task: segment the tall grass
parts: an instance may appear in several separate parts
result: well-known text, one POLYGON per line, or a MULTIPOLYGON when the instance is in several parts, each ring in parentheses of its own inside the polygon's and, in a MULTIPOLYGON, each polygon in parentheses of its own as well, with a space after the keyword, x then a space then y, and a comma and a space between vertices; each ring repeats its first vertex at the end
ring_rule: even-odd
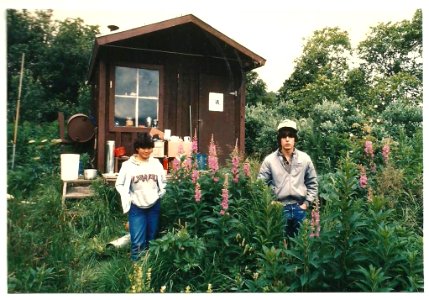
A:
MULTIPOLYGON (((259 160, 250 160, 250 173, 245 173, 243 160, 235 167, 230 163, 219 171, 200 170, 195 180, 195 165, 179 168, 168 182, 166 194, 162 200, 160 233, 138 265, 131 264, 128 247, 117 249, 106 248, 107 243, 126 234, 125 225, 128 217, 122 213, 119 196, 114 187, 96 179, 92 186, 95 192, 93 197, 80 200, 67 200, 66 210, 61 207, 61 182, 58 170, 45 172, 7 203, 8 293, 54 293, 194 292, 350 292, 423 291, 423 257, 422 160, 419 146, 422 142, 422 135, 417 135, 411 139, 402 134, 398 148, 393 143, 390 159, 384 162, 380 152, 382 145, 375 142, 375 155, 372 161, 358 143, 352 147, 356 151, 338 159, 338 168, 319 174, 320 198, 320 236, 314 236, 310 219, 304 223, 298 236, 289 240, 284 240, 282 207, 275 203, 271 190, 255 177, 259 168, 259 160), (363 166, 367 169, 368 184, 365 188, 359 184, 360 171, 363 166), (202 195, 198 201, 196 196, 197 181, 202 195)), ((16 170, 8 179, 15 192, 29 174, 16 170)))
POLYGON ((19 197, 8 201, 8 289, 10 293, 21 292, 124 292, 128 285, 127 280, 130 264, 127 249, 110 250, 106 248, 107 243, 125 234, 124 224, 127 218, 118 211, 119 201, 112 186, 107 186, 100 181, 94 183, 95 196, 84 200, 67 200, 67 209, 61 209, 61 182, 58 175, 46 178, 45 183, 39 185, 34 193, 28 198, 19 197))

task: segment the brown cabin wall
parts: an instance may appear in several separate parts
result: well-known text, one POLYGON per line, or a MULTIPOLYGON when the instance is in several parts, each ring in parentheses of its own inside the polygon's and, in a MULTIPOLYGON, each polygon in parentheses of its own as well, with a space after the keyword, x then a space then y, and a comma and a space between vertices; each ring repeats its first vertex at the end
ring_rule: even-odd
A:
POLYGON ((200 74, 209 74, 227 76, 232 89, 238 91, 238 99, 234 119, 224 121, 239 123, 235 128, 235 135, 239 140, 239 148, 244 150, 244 111, 245 93, 243 78, 240 67, 234 63, 229 63, 222 60, 188 56, 157 53, 143 53, 139 51, 127 51, 110 48, 108 52, 101 52, 99 62, 96 66, 96 81, 94 91, 94 98, 97 115, 98 128, 97 141, 97 168, 103 173, 105 169, 105 147, 107 140, 115 140, 116 146, 126 146, 126 155, 132 155, 133 151, 133 143, 139 132, 109 132, 108 116, 109 112, 110 74, 110 66, 119 62, 151 64, 163 66, 163 83, 162 88, 164 101, 162 109, 162 124, 159 124, 159 129, 163 131, 167 128, 171 130, 173 135, 184 136, 190 135, 189 122, 189 105, 192 105, 192 133, 198 126, 199 84, 200 74))

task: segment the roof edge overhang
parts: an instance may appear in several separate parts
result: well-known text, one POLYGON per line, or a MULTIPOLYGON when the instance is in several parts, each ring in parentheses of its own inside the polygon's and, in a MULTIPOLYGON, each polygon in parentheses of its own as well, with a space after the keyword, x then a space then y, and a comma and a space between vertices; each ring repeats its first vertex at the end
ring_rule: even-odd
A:
POLYGON ((132 29, 126 30, 120 32, 112 33, 98 37, 95 39, 89 67, 88 77, 90 82, 94 71, 95 64, 97 60, 100 47, 123 40, 170 28, 188 23, 192 23, 229 45, 250 58, 251 60, 255 62, 255 66, 252 69, 260 67, 264 65, 266 61, 265 59, 222 33, 200 19, 191 14, 183 16, 155 23, 132 29))

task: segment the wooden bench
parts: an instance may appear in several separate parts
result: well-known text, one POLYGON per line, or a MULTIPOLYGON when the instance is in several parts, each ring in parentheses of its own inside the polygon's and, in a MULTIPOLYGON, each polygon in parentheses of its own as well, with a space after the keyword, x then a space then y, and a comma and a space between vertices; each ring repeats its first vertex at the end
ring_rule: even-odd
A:
POLYGON ((81 179, 80 178, 76 180, 63 180, 63 188, 62 203, 62 207, 65 208, 65 200, 69 198, 80 199, 90 197, 94 195, 94 193, 92 189, 91 190, 91 185, 94 181, 95 180, 91 180, 81 179))

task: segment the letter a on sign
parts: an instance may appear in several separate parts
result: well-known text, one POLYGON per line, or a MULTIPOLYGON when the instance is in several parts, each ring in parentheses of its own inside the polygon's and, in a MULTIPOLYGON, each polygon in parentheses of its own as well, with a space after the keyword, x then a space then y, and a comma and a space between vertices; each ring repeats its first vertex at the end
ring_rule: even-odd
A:
POLYGON ((210 92, 209 95, 209 111, 216 111, 223 112, 223 102, 224 98, 223 97, 223 93, 218 93, 210 92))

